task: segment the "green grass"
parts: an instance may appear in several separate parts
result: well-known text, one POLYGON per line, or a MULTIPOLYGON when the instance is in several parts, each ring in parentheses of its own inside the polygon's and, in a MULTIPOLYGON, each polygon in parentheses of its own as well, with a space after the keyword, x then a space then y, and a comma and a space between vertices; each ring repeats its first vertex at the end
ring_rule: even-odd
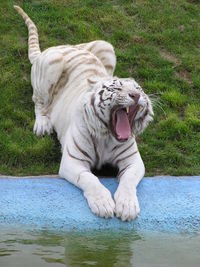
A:
POLYGON ((8 1, 2 0, 0 4, 0 30, 1 34, 0 53, 0 173, 13 175, 48 174, 57 173, 61 156, 60 147, 55 134, 49 137, 37 138, 32 132, 34 121, 34 107, 31 99, 32 93, 30 78, 30 71, 31 67, 27 55, 27 30, 22 19, 13 8, 13 4, 18 4, 24 9, 37 25, 42 49, 55 45, 66 44, 75 44, 100 39, 107 40, 114 45, 118 60, 115 76, 124 77, 133 76, 143 87, 146 92, 156 97, 154 122, 150 126, 138 139, 139 147, 146 166, 146 175, 170 174, 175 175, 200 175, 200 19, 200 2, 193 0, 165 0, 139 0, 135 1, 123 0, 104 1, 96 0, 80 0, 8 1))

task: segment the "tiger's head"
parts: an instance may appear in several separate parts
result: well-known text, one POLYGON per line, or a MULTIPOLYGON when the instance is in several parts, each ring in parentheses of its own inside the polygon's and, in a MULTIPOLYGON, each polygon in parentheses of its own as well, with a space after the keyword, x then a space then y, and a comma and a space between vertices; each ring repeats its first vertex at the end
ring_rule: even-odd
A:
POLYGON ((106 80, 102 80, 94 83, 95 82, 88 81, 91 85, 93 82, 92 91, 90 102, 90 106, 92 110, 96 117, 96 119, 101 126, 102 129, 106 131, 111 133, 118 141, 123 142, 128 140, 131 136, 140 134, 144 130, 148 124, 153 118, 153 111, 151 102, 148 96, 144 92, 140 86, 136 83, 134 79, 130 78, 120 78, 114 77, 106 80))

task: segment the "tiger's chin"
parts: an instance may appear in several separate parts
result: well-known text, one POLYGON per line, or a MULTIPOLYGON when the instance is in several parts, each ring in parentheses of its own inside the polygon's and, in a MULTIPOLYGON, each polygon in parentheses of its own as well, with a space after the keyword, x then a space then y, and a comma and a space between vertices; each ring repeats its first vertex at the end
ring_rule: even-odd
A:
POLYGON ((135 104, 133 105, 132 105, 125 107, 118 106, 112 109, 111 114, 111 129, 112 133, 117 140, 117 141, 122 142, 124 142, 128 140, 132 135, 132 130, 134 121, 138 112, 139 111, 143 109, 143 108, 141 105, 135 104))

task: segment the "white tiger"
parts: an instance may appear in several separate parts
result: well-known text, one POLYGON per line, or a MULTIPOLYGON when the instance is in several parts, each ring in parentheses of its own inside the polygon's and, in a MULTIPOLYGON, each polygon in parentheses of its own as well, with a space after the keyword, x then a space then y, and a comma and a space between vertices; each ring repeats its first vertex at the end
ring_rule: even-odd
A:
POLYGON ((142 132, 147 125, 152 120, 153 114, 151 102, 149 98, 132 78, 125 79, 113 77, 116 61, 115 53, 111 44, 100 40, 77 45, 64 45, 49 48, 42 52, 40 50, 37 29, 35 25, 25 12, 19 6, 13 6, 23 18, 28 28, 29 36, 28 44, 29 48, 29 59, 32 65, 31 74, 31 81, 33 89, 33 100, 35 104, 35 113, 36 117, 34 131, 36 135, 50 134, 54 128, 62 147, 62 158, 60 166, 59 175, 83 190, 85 196, 92 211, 98 216, 108 218, 115 215, 124 221, 136 219, 140 211, 138 200, 136 194, 136 188, 139 182, 144 177, 145 168, 136 144, 135 136, 142 132), (110 192, 104 187, 96 176, 90 171, 94 167, 100 168, 104 163, 110 163, 119 168, 119 185, 113 199, 110 192))

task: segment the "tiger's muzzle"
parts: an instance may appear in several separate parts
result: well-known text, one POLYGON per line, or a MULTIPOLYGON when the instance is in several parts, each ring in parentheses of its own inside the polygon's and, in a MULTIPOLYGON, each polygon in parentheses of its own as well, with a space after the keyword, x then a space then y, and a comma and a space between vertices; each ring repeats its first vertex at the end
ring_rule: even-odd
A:
POLYGON ((132 132, 131 130, 133 125, 134 120, 138 112, 144 108, 142 104, 139 100, 140 98, 140 94, 135 93, 137 94, 129 94, 129 97, 133 99, 134 100, 134 104, 129 105, 125 106, 121 105, 115 106, 111 111, 111 120, 110 118, 111 124, 111 129, 112 133, 118 141, 123 142, 127 141, 131 136, 132 132))

